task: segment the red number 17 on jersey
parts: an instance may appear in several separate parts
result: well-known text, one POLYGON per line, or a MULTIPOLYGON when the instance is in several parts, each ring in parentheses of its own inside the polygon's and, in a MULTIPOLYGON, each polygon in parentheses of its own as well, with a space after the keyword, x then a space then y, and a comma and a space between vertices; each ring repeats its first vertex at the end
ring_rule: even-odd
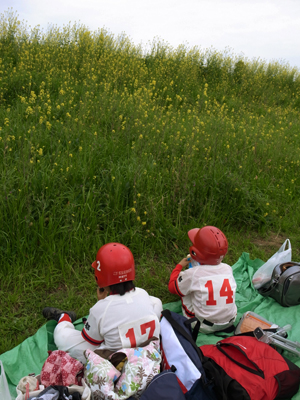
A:
POLYGON ((120 336, 122 343, 123 347, 131 347, 131 348, 139 346, 146 341, 154 336, 158 338, 159 336, 159 323, 156 317, 152 316, 147 316, 135 321, 128 323, 122 325, 118 327, 120 336))

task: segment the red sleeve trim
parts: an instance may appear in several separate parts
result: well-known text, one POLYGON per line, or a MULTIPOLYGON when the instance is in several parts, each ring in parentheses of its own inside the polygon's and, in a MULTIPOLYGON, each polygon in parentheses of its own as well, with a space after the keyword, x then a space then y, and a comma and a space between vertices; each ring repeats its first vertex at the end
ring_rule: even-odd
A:
POLYGON ((179 289, 178 283, 177 279, 175 282, 175 286, 177 294, 181 297, 185 296, 184 295, 179 289))
POLYGON ((179 264, 177 264, 177 265, 172 272, 170 278, 168 286, 169 291, 173 294, 178 294, 181 298, 183 295, 179 289, 177 279, 183 267, 179 264))
POLYGON ((103 340, 96 340, 90 337, 86 332, 84 328, 83 329, 81 333, 81 334, 84 339, 85 340, 89 343, 95 346, 97 346, 101 344, 101 343, 105 341, 103 340))
POLYGON ((195 313, 194 313, 188 309, 184 303, 183 302, 181 298, 182 307, 184 310, 187 316, 191 318, 194 317, 195 317, 195 313))

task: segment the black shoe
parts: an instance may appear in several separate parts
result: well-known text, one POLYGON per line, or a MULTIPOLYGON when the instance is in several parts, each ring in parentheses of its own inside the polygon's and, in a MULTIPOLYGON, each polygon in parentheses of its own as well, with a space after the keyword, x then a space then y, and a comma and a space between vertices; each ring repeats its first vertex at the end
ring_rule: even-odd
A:
POLYGON ((45 307, 42 312, 43 316, 48 320, 54 320, 58 322, 59 318, 60 318, 61 314, 65 313, 68 314, 71 319, 72 323, 76 320, 76 313, 72 311, 64 311, 54 307, 45 307))

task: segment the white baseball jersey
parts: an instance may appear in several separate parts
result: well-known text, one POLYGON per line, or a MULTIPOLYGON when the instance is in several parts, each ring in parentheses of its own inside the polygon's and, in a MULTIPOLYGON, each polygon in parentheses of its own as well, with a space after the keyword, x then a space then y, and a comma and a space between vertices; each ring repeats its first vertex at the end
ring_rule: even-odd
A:
POLYGON ((178 291, 181 297, 183 309, 187 317, 191 317, 196 316, 200 321, 205 319, 212 323, 226 323, 236 316, 237 310, 235 302, 236 283, 230 266, 224 263, 216 265, 200 265, 180 272, 176 282, 178 291))
POLYGON ((125 293, 122 297, 118 294, 112 294, 104 299, 97 302, 91 309, 86 323, 82 331, 83 338, 91 344, 99 346, 103 349, 118 350, 122 348, 127 348, 140 346, 144 342, 153 337, 159 338, 160 330, 160 326, 159 321, 162 310, 162 304, 160 299, 148 295, 146 291, 140 288, 125 293))

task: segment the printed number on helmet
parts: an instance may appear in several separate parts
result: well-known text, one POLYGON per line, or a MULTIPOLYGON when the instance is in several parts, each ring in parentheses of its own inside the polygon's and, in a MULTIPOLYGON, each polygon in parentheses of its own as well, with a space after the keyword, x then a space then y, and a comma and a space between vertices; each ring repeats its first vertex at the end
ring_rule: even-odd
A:
POLYGON ((100 261, 97 261, 97 270, 101 272, 100 263, 100 261))

